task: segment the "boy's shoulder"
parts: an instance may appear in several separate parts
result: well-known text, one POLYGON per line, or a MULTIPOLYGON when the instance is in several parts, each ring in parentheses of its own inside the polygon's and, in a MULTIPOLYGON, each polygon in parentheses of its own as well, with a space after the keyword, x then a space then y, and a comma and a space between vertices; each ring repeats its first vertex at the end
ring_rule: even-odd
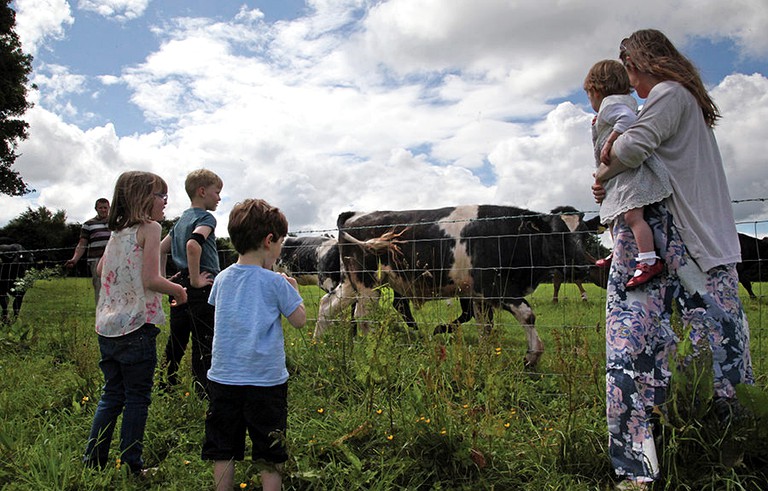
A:
POLYGON ((271 282, 280 276, 278 273, 258 266, 234 263, 222 270, 216 277, 214 281, 225 282, 231 281, 246 282, 256 283, 271 282))
POLYGON ((177 222, 177 224, 188 222, 205 222, 209 223, 216 224, 216 219, 214 215, 209 211, 202 208, 196 207, 189 207, 182 213, 177 222))

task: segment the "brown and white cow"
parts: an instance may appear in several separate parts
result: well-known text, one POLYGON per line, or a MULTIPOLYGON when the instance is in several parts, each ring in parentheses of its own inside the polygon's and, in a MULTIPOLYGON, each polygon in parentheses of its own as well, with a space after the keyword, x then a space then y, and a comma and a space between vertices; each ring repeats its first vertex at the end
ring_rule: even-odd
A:
POLYGON ((378 287, 386 283, 396 292, 417 305, 429 300, 456 297, 469 300, 472 305, 472 313, 486 330, 491 329, 493 308, 500 308, 511 312, 525 328, 528 342, 527 365, 535 365, 543 351, 543 344, 535 328, 535 315, 524 297, 529 294, 558 267, 591 264, 585 254, 580 235, 572 232, 561 215, 541 214, 513 207, 485 205, 467 205, 429 210, 358 212, 344 212, 338 218, 339 244, 343 273, 341 285, 321 300, 314 337, 319 337, 344 308, 356 302, 355 317, 363 317, 369 305, 379 297, 378 287))

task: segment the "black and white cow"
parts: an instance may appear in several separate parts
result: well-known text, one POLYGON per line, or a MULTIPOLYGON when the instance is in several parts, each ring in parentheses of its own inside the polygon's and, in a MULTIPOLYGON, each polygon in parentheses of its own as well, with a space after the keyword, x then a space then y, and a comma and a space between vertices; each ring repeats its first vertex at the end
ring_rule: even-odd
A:
POLYGON ((328 236, 308 236, 294 237, 290 236, 285 238, 280 256, 276 264, 276 270, 281 271, 295 278, 300 285, 317 285, 326 292, 330 292, 340 283, 341 279, 339 252, 337 246, 338 242, 335 238, 328 236))
MULTIPOLYGON (((559 292, 563 283, 567 282, 575 284, 579 291, 582 301, 588 301, 587 293, 583 286, 584 282, 591 282, 602 288, 606 288, 607 282, 607 270, 598 268, 594 264, 588 268, 583 267, 564 267, 555 269, 552 274, 553 292, 552 303, 559 303, 559 292)), ((562 215, 568 224, 570 229, 575 232, 588 232, 596 235, 603 232, 607 229, 600 224, 599 215, 589 220, 584 220, 584 213, 570 206, 561 206, 553 209, 550 213, 562 215), (576 216, 579 220, 572 220, 570 216, 576 216)), ((601 252, 587 250, 588 258, 593 258, 595 253, 601 252)))
POLYGON ((737 264, 737 269, 739 280, 749 294, 750 298, 757 298, 752 288, 752 281, 760 282, 768 280, 768 240, 764 239, 758 239, 755 237, 741 233, 738 236, 741 248, 742 263, 737 264))
MULTIPOLYGON (((276 271, 281 271, 295 278, 300 285, 316 285, 328 293, 335 289, 341 282, 341 263, 337 239, 329 236, 310 236, 290 237, 285 239, 281 253, 275 267, 276 271)), ((403 317, 410 327, 415 328, 416 324, 408 300, 394 292, 393 306, 403 317)))
POLYGON ((472 307, 471 313, 487 331, 492 323, 493 308, 501 308, 512 313, 525 328, 528 342, 527 365, 535 365, 543 351, 543 344, 534 326, 535 316, 525 297, 550 275, 553 268, 569 265, 589 265, 579 234, 572 233, 565 220, 572 220, 560 215, 544 215, 513 207, 485 205, 469 205, 429 210, 358 212, 345 212, 338 217, 339 247, 344 277, 339 287, 322 298, 314 337, 319 337, 344 308, 356 301, 355 317, 364 317, 369 302, 379 299, 378 285, 388 284, 394 291, 418 305, 430 299, 458 297, 470 300, 472 307))
POLYGON ((13 301, 12 305, 14 316, 18 316, 21 308, 25 291, 14 289, 16 280, 23 277, 31 266, 34 260, 32 254, 19 244, 16 243, 12 244, 0 244, 0 307, 2 310, 2 322, 9 322, 8 309, 8 304, 9 296, 13 297, 13 301))

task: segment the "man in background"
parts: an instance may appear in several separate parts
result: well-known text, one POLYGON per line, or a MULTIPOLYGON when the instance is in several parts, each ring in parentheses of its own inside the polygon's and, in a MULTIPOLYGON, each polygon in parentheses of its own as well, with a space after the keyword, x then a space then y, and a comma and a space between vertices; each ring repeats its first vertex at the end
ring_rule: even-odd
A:
POLYGON ((96 271, 96 267, 103 253, 110 236, 110 231, 107 223, 110 207, 109 199, 103 198, 99 198, 95 204, 96 216, 86 221, 81 228, 80 238, 76 247, 72 258, 66 261, 65 266, 68 268, 74 268, 87 249, 87 260, 92 279, 96 304, 98 304, 101 283, 100 278, 96 271))

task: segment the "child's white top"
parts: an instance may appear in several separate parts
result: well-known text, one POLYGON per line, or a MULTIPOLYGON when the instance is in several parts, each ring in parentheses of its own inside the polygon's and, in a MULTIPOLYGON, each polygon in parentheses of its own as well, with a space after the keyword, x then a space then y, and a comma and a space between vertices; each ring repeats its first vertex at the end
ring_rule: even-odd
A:
POLYGON ((674 192, 666 203, 688 251, 704 272, 716 266, 741 262, 740 249, 726 176, 713 129, 706 125, 701 109, 693 95, 678 82, 664 81, 655 85, 651 90, 636 123, 617 139, 613 148, 621 163, 630 167, 640 166, 651 153, 655 153, 669 172, 674 192))
POLYGON ((165 323, 165 315, 162 306, 162 297, 160 293, 144 288, 142 278, 144 260, 154 260, 159 262, 159 258, 145 258, 143 249, 138 243, 136 235, 139 225, 112 232, 104 253, 101 279, 102 287, 96 311, 96 332, 102 336, 111 337, 123 336, 139 328, 146 323, 161 324, 165 323))
POLYGON ((286 382, 288 377, 285 361, 284 340, 281 316, 288 317, 302 304, 302 297, 282 275, 255 265, 233 264, 216 276, 208 302, 215 306, 215 317, 211 367, 207 373, 208 379, 226 385, 276 386, 286 382))
MULTIPOLYGON (((671 194, 672 188, 666 168, 654 155, 650 155, 641 165, 618 174, 604 184, 606 196, 601 204, 600 213, 601 222, 606 225, 630 209, 639 208, 662 200, 671 194)), ((624 133, 637 119, 637 101, 630 95, 610 95, 603 99, 592 127, 592 133, 596 163, 599 167, 600 153, 609 135, 615 130, 620 133, 624 133)))

